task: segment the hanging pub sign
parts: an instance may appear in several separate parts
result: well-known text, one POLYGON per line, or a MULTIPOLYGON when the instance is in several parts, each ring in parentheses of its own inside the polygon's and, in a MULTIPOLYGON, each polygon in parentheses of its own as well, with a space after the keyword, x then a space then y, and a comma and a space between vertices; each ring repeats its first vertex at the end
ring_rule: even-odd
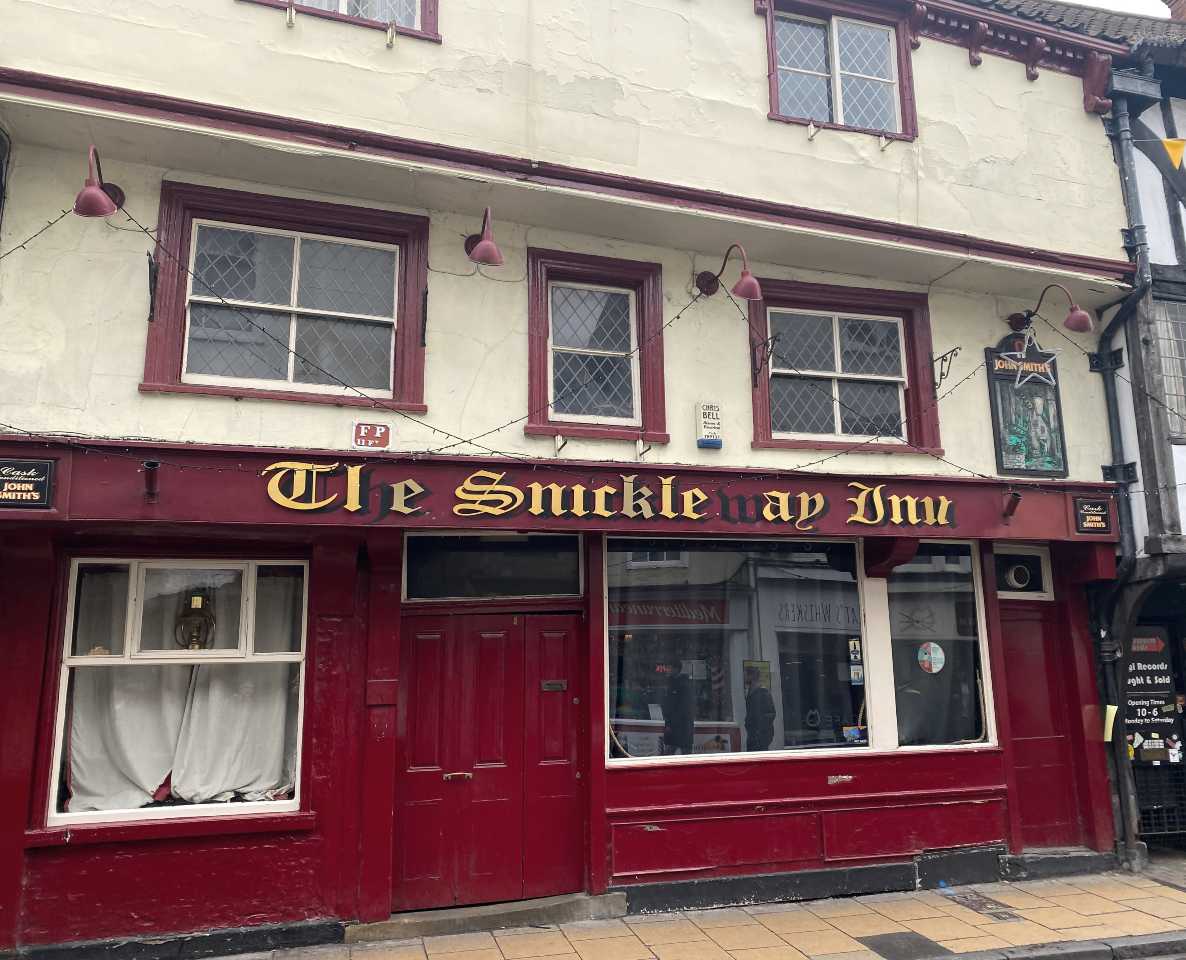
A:
POLYGON ((52 507, 54 460, 21 460, 5 459, 0 461, 0 508, 37 509, 48 509, 52 507))
POLYGON ((985 350, 998 472, 1005 475, 1063 478, 1068 475, 1066 448, 1055 354, 1042 349, 1031 328, 1018 332, 1011 332, 994 347, 985 350))

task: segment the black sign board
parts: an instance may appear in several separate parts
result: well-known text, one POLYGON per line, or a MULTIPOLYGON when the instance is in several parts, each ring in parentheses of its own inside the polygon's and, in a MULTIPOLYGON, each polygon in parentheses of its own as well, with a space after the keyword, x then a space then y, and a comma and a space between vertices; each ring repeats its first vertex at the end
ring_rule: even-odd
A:
POLYGON ((1158 627, 1140 627, 1135 631, 1130 643, 1127 671, 1126 686, 1130 694, 1144 693, 1153 691, 1171 692, 1173 688, 1172 657, 1165 631, 1158 627))
POLYGON ((1129 742, 1133 750, 1133 759, 1139 762, 1181 762, 1181 748, 1180 717, 1177 710, 1176 697, 1173 692, 1154 692, 1141 695, 1129 694, 1126 703, 1126 729, 1129 742))
POLYGON ((985 350, 998 472, 1004 475, 1054 477, 1067 477, 1068 469, 1056 359, 1054 354, 1043 350, 1033 337, 1021 332, 1008 334, 996 347, 985 350))
POLYGON ((1113 526, 1109 500, 1104 498, 1075 497, 1074 502, 1075 528, 1079 534, 1097 534, 1108 535, 1112 533, 1113 526))
POLYGON ((0 464, 0 508, 45 509, 52 507, 54 460, 23 460, 1 459, 0 464))

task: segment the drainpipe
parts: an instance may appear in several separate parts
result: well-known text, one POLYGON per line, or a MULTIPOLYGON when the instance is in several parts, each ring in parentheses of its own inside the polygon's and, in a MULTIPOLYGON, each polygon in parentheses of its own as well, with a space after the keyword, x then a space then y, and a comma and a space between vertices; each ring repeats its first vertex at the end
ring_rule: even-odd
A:
MULTIPOLYGON (((1099 655, 1102 664, 1107 701, 1118 706, 1111 741, 1120 807, 1120 839, 1122 860, 1130 869, 1139 870, 1147 860, 1146 848, 1139 835, 1139 815, 1134 778, 1125 729, 1126 645, 1118 617, 1120 600, 1136 569, 1137 549, 1128 479, 1121 466, 1126 463, 1117 394, 1116 371, 1122 362, 1122 351, 1113 348, 1113 339, 1123 328, 1131 344, 1140 305, 1153 286, 1146 232, 1137 185, 1128 96, 1116 89, 1134 81, 1145 87, 1140 92, 1147 97, 1154 79, 1113 73, 1111 133, 1116 142, 1116 153, 1128 226, 1126 242, 1137 268, 1134 288, 1120 303, 1119 308, 1102 332, 1090 367, 1103 377, 1112 462, 1111 478, 1120 481, 1117 509, 1120 532, 1120 560, 1115 581, 1098 605, 1099 655)), ((1098 310, 1101 320, 1108 306, 1098 310)), ((1158 89, 1154 100, 1161 99, 1158 89)))

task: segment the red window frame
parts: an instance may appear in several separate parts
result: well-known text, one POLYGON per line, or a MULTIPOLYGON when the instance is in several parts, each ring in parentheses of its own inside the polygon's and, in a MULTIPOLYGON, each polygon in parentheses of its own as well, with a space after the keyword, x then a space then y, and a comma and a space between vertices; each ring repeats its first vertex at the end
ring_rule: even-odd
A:
POLYGON ((429 223, 428 218, 367 208, 273 196, 166 181, 161 192, 156 262, 158 267, 154 316, 149 328, 141 393, 183 393, 384 408, 423 413, 428 410, 424 402, 424 362, 423 329, 427 287, 427 258, 429 223), (186 305, 193 219, 213 219, 246 227, 267 227, 399 245, 398 285, 392 397, 372 400, 364 397, 232 385, 191 384, 182 381, 182 361, 186 331, 186 305))
POLYGON ((909 141, 916 139, 918 126, 911 60, 912 50, 909 16, 910 4, 895 5, 897 9, 886 9, 882 0, 755 0, 755 12, 765 17, 766 27, 770 108, 768 115, 770 120, 805 126, 812 123, 818 128, 864 133, 892 140, 909 141), (775 19, 780 12, 829 21, 836 16, 864 21, 892 28, 895 34, 901 125, 901 132, 891 132, 795 117, 780 110, 777 58, 774 35, 775 19))
POLYGON ((760 279, 764 300, 751 302, 749 311, 750 345, 753 368, 752 401, 754 430, 752 447, 758 449, 840 449, 857 448, 861 451, 913 454, 924 452, 942 454, 932 361, 932 345, 927 294, 804 283, 772 279, 760 279), (769 366, 763 352, 769 337, 767 315, 771 308, 871 314, 901 319, 903 335, 904 369, 907 380, 904 396, 906 416, 905 442, 864 441, 840 437, 825 439, 773 437, 772 428, 769 366))
POLYGON ((642 440, 650 443, 667 443, 670 437, 666 431, 662 336, 663 322, 663 296, 662 267, 658 264, 551 250, 528 249, 529 306, 529 373, 528 393, 529 415, 523 431, 528 435, 610 439, 642 440), (632 290, 635 295, 639 374, 639 426, 618 426, 604 423, 554 420, 550 417, 549 351, 550 329, 548 288, 550 283, 564 281, 609 286, 632 290))
MULTIPOLYGON (((415 29, 397 26, 396 31, 398 35, 418 38, 440 43, 442 38, 439 33, 439 0, 421 0, 420 29, 415 29)), ((384 31, 388 29, 388 23, 303 5, 299 0, 294 4, 299 16, 312 16, 384 31)), ((258 4, 284 10, 288 8, 288 0, 241 0, 245 2, 258 4)))

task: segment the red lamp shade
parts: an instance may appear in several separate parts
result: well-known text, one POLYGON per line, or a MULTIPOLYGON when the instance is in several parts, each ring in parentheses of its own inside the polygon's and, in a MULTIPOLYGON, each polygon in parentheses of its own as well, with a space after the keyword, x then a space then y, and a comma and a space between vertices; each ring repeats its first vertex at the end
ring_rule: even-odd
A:
POLYGON ((504 265, 504 258, 493 238, 491 209, 487 207, 484 213, 481 234, 468 236, 465 241, 465 250, 469 260, 479 265, 500 266, 504 265))
POLYGON ((759 283, 748 268, 744 267, 736 284, 731 289, 732 294, 740 299, 744 299, 748 301, 759 301, 763 299, 762 291, 759 283))
POLYGON ((1071 309, 1064 321, 1064 326, 1071 331, 1078 333, 1089 333, 1093 328, 1093 323, 1089 314, 1077 305, 1072 303, 1071 309))
POLYGON ((103 182, 100 160, 95 145, 89 147, 88 164, 88 175, 81 191, 77 194, 73 209, 75 214, 85 217, 107 217, 112 215, 123 205, 125 198, 124 192, 118 186, 103 182))

